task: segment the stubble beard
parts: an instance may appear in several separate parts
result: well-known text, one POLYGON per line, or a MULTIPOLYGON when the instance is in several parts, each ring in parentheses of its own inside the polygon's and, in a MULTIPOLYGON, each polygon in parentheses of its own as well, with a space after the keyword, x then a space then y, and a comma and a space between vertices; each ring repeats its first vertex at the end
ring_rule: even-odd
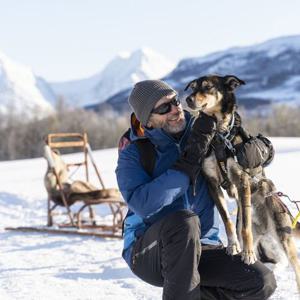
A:
POLYGON ((162 129, 166 132, 171 134, 175 134, 180 132, 184 130, 186 126, 186 120, 183 112, 179 112, 180 118, 176 124, 172 124, 172 122, 170 123, 171 122, 167 120, 163 126, 162 125, 162 129))

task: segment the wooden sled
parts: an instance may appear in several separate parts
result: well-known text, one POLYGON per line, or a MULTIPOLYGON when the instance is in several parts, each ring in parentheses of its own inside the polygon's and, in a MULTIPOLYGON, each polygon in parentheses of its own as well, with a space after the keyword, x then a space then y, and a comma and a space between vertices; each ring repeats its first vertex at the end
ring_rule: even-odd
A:
POLYGON ((48 194, 47 207, 47 226, 7 228, 8 230, 31 231, 54 233, 74 234, 116 238, 122 238, 122 226, 124 215, 126 212, 126 203, 121 199, 120 192, 114 188, 106 188, 98 170, 89 145, 87 135, 78 133, 55 133, 57 134, 48 134, 44 148, 44 155, 48 164, 48 168, 44 178, 44 183, 48 194), (79 148, 83 153, 81 162, 65 163, 58 150, 67 148, 73 150, 79 148), (109 212, 110 220, 96 220, 95 207, 99 208, 99 204, 109 212), (84 180, 71 180, 69 170, 76 168, 78 172, 79 167, 84 167, 84 180), (90 181, 90 166, 92 166, 96 176, 98 178, 101 188, 95 187, 90 181), (83 217, 85 210, 88 210, 88 219, 83 217))

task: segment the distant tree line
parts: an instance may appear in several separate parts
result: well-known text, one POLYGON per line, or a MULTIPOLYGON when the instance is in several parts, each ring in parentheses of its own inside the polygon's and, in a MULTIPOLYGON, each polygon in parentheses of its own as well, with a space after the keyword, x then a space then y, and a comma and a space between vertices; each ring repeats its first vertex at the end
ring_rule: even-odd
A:
MULTIPOLYGON (((93 150, 116 147, 120 137, 129 125, 129 113, 120 115, 110 110, 100 113, 96 113, 92 111, 87 111, 80 108, 73 108, 69 107, 61 101, 57 106, 56 114, 42 118, 29 119, 25 120, 20 116, 12 114, 0 116, 0 160, 10 160, 28 158, 41 157, 43 153, 44 140, 48 133, 65 132, 87 132, 90 144, 93 150)), ((268 113, 250 113, 244 110, 240 110, 245 128, 252 134, 262 133, 268 136, 283 136, 300 137, 300 108, 285 106, 276 106, 268 113)))
POLYGON ((107 111, 104 113, 97 113, 79 108, 71 108, 61 101, 57 106, 56 113, 47 117, 23 120, 22 116, 13 114, 0 116, 0 160, 11 160, 27 158, 41 157, 43 154, 43 149, 45 138, 49 133, 68 132, 77 132, 81 133, 86 132, 92 149, 101 149, 105 148, 116 147, 121 135, 129 126, 129 114, 120 116, 116 115, 113 111, 107 111))
POLYGON ((281 105, 276 105, 269 112, 263 111, 265 110, 255 112, 255 114, 246 112, 245 110, 241 110, 242 119, 246 129, 252 134, 262 133, 263 134, 270 137, 282 136, 283 137, 300 137, 300 107, 296 107, 281 105))

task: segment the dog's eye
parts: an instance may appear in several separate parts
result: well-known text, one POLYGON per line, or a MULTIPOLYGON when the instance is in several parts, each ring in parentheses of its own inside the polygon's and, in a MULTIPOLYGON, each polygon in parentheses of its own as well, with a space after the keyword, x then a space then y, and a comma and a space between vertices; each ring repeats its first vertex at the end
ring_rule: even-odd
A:
POLYGON ((193 90, 195 90, 197 86, 197 83, 196 82, 192 82, 189 87, 193 90))
POLYGON ((210 82, 206 81, 203 81, 202 84, 202 88, 205 90, 209 90, 213 88, 213 86, 210 82))
POLYGON ((209 84, 208 81, 202 81, 202 85, 201 83, 202 88, 204 88, 209 84))
POLYGON ((209 84, 205 86, 204 85, 203 90, 208 91, 212 89, 213 89, 214 86, 210 84, 209 84))

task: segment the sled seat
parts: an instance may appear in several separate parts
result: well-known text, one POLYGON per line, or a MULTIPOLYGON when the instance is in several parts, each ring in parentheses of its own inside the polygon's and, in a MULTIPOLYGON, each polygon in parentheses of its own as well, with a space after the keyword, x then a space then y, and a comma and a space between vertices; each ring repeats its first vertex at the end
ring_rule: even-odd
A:
MULTIPOLYGON (((48 196, 47 214, 48 218, 47 222, 47 226, 72 227, 78 230, 86 229, 91 230, 97 230, 97 233, 102 232, 104 237, 107 236, 121 237, 121 229, 124 216, 126 209, 126 204, 122 199, 119 191, 115 188, 106 188, 98 170, 89 145, 86 133, 82 134, 78 133, 55 133, 47 136, 44 148, 44 157, 46 158, 48 166, 44 179, 44 183, 48 196), (78 161, 66 163, 59 150, 65 149, 74 151, 79 148, 81 152, 82 161, 78 161), (100 188, 91 183, 89 179, 91 164, 100 184, 100 188), (100 204, 103 212, 107 212, 107 216, 100 221, 96 217, 95 208, 99 208, 100 204), (53 216, 62 215, 61 208, 64 208, 67 221, 55 221, 53 216), (84 179, 72 179, 75 172, 79 174, 79 168, 84 179), (82 217, 86 207, 89 212, 89 217, 87 220, 82 217)), ((76 154, 77 158, 81 154, 76 154)))

